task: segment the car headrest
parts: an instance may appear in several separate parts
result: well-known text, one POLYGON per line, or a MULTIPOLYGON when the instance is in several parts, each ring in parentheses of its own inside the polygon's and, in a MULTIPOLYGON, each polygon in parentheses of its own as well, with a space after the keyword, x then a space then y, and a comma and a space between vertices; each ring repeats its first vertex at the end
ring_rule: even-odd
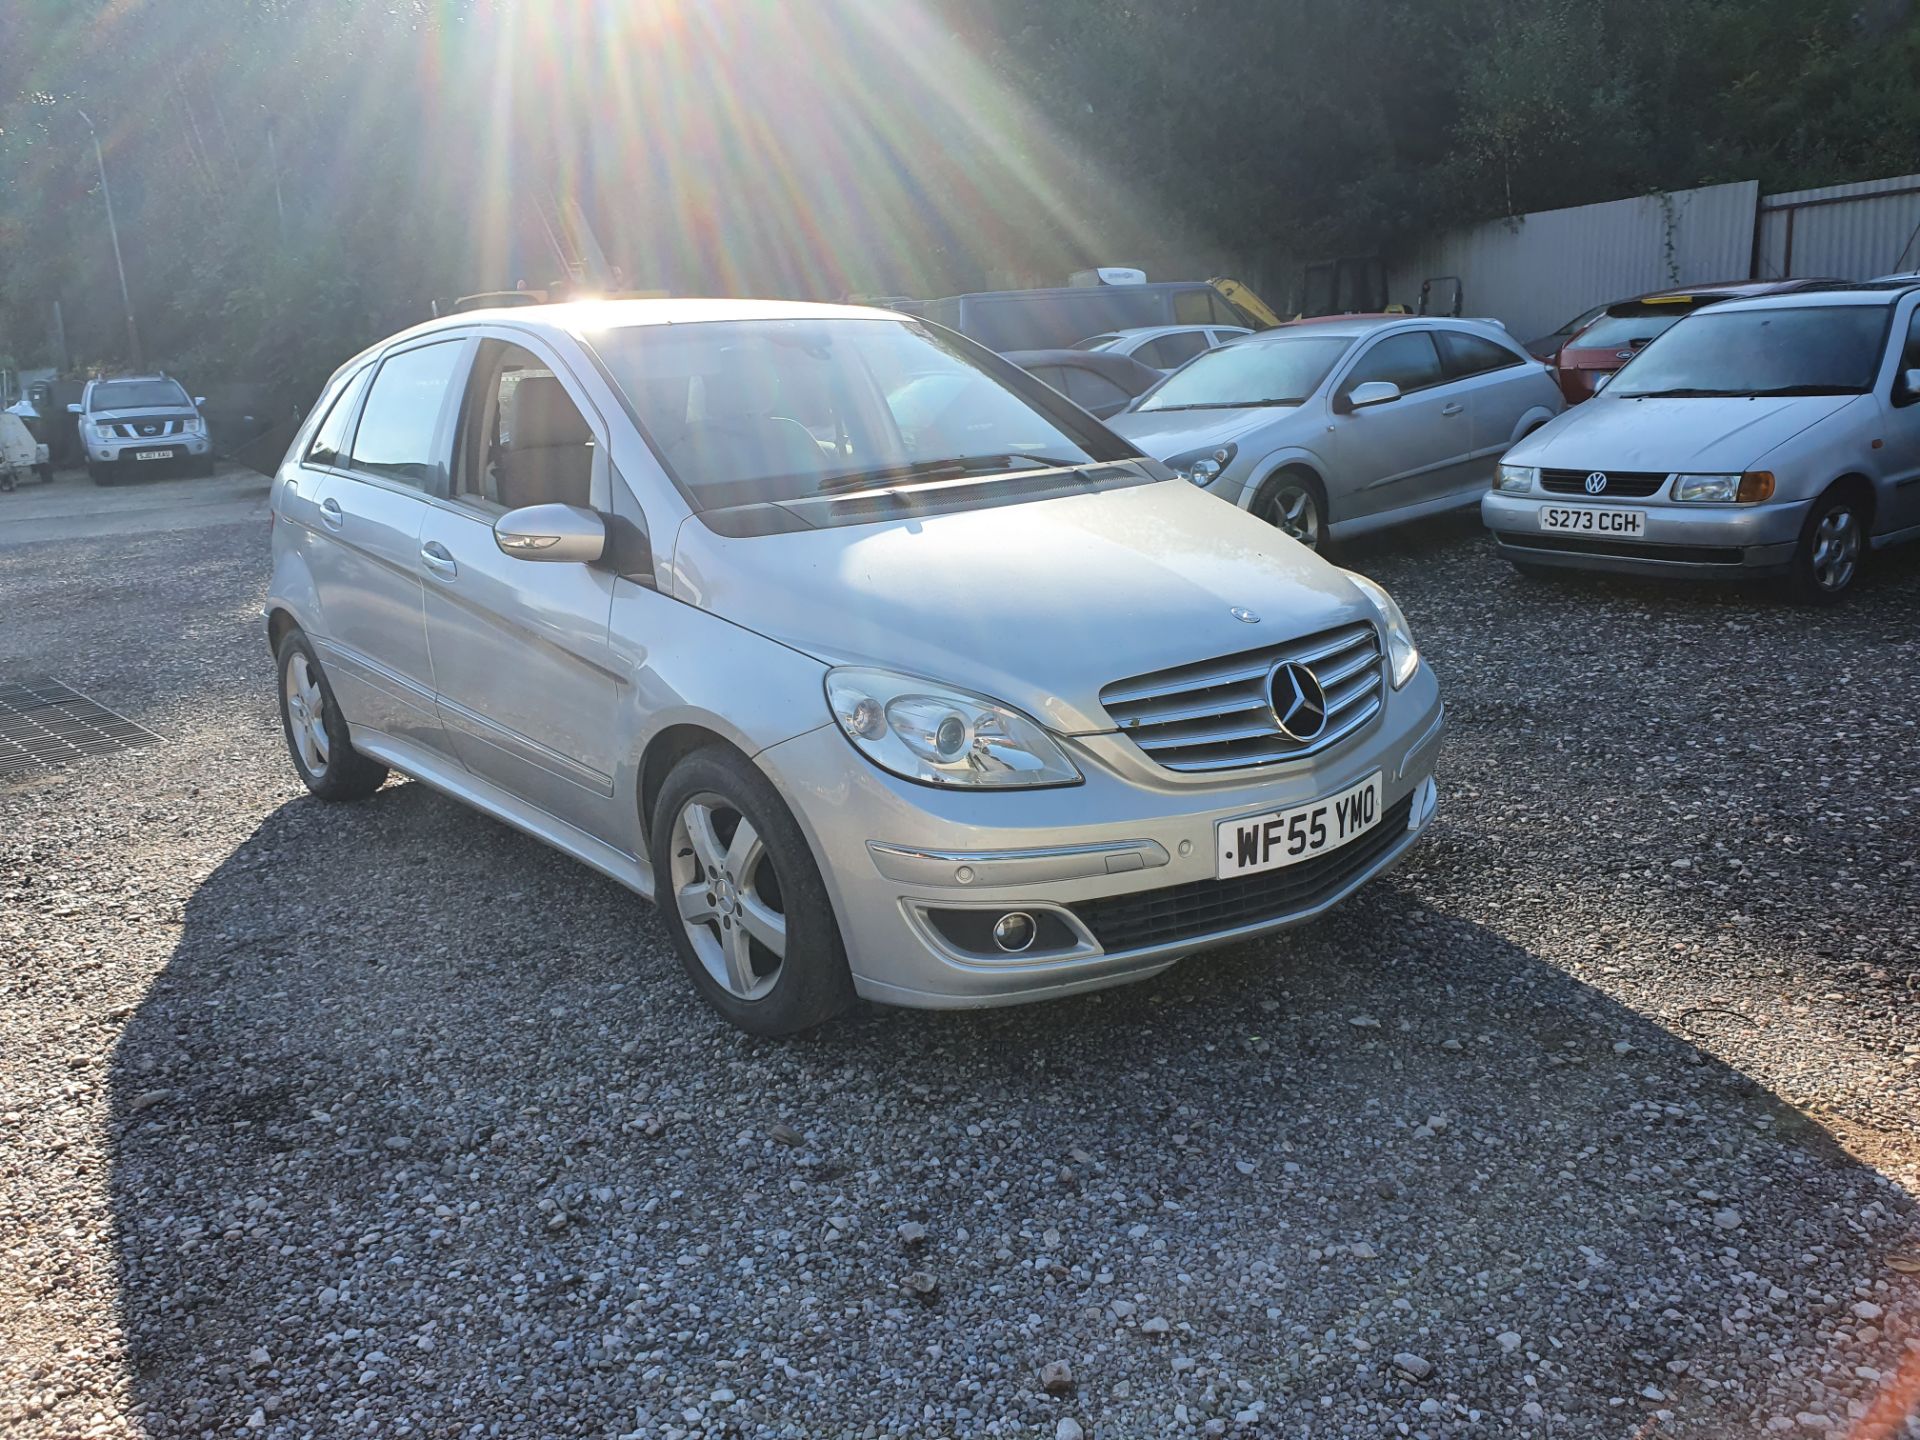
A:
POLYGON ((560 382, 552 376, 532 375, 519 379, 510 396, 509 427, 512 450, 586 444, 591 438, 591 430, 560 382))

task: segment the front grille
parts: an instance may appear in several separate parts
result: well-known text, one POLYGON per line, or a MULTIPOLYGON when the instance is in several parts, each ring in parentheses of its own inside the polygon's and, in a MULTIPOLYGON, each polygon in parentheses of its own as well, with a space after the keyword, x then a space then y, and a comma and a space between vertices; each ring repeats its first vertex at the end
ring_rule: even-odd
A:
POLYGON ((1347 845, 1292 866, 1225 880, 1206 880, 1085 902, 1069 907, 1106 951, 1122 951, 1199 938, 1310 911, 1345 889, 1405 837, 1413 798, 1411 793, 1387 809, 1375 827, 1347 845))
POLYGON ((109 428, 119 437, 129 439, 154 439, 183 433, 185 421, 176 419, 118 421, 109 428))
POLYGON ((1497 540, 1504 547, 1551 552, 1598 555, 1685 563, 1738 566, 1744 563, 1744 551, 1738 547, 1651 544, 1629 541, 1601 540, 1555 534, 1532 534, 1521 532, 1498 532, 1497 540))
POLYGON ((1365 726, 1381 709, 1382 673, 1379 631, 1372 623, 1360 622, 1272 647, 1174 667, 1112 684, 1101 691, 1101 704, 1124 732, 1155 762, 1174 771, 1205 772, 1260 766, 1297 759, 1326 749, 1365 726), (1318 681, 1325 697, 1325 728, 1310 741, 1296 740, 1281 731, 1272 705, 1269 680, 1277 666, 1290 662, 1306 667, 1318 681))
POLYGON ((1641 498, 1652 496, 1663 487, 1669 476, 1665 473, 1602 471, 1604 472, 1547 469, 1541 472, 1542 488, 1552 493, 1594 495, 1598 498, 1618 497, 1641 498), (1605 474, 1607 482, 1603 490, 1590 493, 1585 486, 1588 476, 1596 473, 1605 474))

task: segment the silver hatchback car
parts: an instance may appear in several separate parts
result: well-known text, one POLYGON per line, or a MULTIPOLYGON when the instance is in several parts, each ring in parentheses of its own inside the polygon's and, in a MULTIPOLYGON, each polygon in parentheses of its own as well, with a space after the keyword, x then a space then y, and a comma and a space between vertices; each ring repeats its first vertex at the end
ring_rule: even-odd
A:
POLYGON ((1313 549, 1378 528, 1478 504, 1500 456, 1516 441, 1559 414, 1565 403, 1549 372, 1492 322, 1387 315, 1338 317, 1291 323, 1241 339, 1194 359, 1108 422, 1119 434, 1209 492, 1257 515, 1313 549))
POLYGON ((688 974, 723 1016, 754 1033, 789 1033, 829 1018, 856 994, 903 1005, 970 1006, 1069 994, 1155 973, 1190 951, 1291 925, 1323 911, 1401 857, 1433 816, 1442 709, 1435 681, 1390 597, 1169 475, 1052 391, 970 341, 893 314, 851 307, 729 301, 631 301, 470 313, 411 330, 347 363, 330 382, 276 477, 268 622, 289 749, 307 788, 327 800, 365 798, 395 768, 533 834, 659 902, 688 974))

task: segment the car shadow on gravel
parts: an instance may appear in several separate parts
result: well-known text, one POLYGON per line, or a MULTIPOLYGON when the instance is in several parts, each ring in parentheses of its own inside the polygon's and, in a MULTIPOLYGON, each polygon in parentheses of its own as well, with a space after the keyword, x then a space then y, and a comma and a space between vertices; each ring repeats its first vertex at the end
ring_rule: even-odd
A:
POLYGON ((1196 1432, 1209 1416, 1284 1433, 1445 1432, 1475 1411, 1501 1434, 1725 1433, 1807 1409, 1843 1422, 1898 1338, 1856 1318, 1855 1301, 1895 1310, 1876 1258, 1908 1222, 1911 1200, 1753 1084, 1636 1013, 1393 878, 1292 935, 1193 959, 1148 984, 1042 1006, 965 1014, 865 1009, 805 1040, 773 1044, 732 1033, 695 999, 649 906, 578 865, 413 783, 349 808, 296 799, 273 812, 191 896, 176 951, 128 1023, 111 1063, 113 1237, 134 1404, 153 1434, 466 1434, 478 1422, 515 1434, 788 1433, 1016 1431, 1074 1414, 1094 1436, 1196 1432), (1068 1400, 1043 1392, 1038 1368, 1066 1358, 1077 1378, 1068 1400))

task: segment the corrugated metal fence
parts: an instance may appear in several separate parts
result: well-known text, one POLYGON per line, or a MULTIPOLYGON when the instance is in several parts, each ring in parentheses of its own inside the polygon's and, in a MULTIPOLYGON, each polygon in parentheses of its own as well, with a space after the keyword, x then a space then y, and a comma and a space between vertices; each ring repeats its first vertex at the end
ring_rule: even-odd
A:
POLYGON ((1860 280, 1902 269, 1920 270, 1920 179, 1915 175, 1762 197, 1756 181, 1739 182, 1517 216, 1447 233, 1388 259, 1389 299, 1413 306, 1425 279, 1459 277, 1465 314, 1497 318, 1522 340, 1547 333, 1591 306, 1670 286, 1754 277, 1821 276, 1860 280))

